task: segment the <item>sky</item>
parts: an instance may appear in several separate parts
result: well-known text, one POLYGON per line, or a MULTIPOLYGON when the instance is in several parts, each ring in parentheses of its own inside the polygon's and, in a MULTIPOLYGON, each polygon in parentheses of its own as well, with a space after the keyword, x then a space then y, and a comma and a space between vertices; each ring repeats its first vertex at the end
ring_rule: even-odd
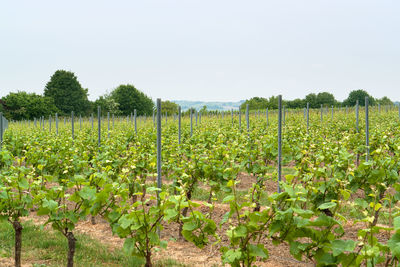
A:
POLYGON ((114 1, 90 0, 80 1, 28 0, 12 1, 0 0, 0 97, 19 90, 42 94, 46 84, 55 70, 62 69, 74 72, 83 87, 88 88, 90 100, 94 100, 122 84, 132 84, 153 99, 213 101, 238 101, 256 96, 265 97, 281 94, 284 99, 304 98, 307 93, 332 92, 339 101, 345 99, 351 90, 362 89, 379 98, 387 96, 393 100, 400 100, 400 1, 396 0, 228 0, 140 0, 114 1))

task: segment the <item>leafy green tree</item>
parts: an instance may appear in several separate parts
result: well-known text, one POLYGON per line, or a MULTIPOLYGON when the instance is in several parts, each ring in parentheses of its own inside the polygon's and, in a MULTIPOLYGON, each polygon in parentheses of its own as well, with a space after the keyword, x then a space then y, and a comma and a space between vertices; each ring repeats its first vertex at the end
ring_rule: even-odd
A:
POLYGON ((286 102, 286 106, 289 108, 303 108, 305 105, 305 101, 302 99, 293 99, 295 100, 287 101, 286 102))
MULTIPOLYGON (((196 109, 192 107, 190 108, 184 112, 182 112, 182 115, 186 116, 187 114, 189 117, 191 110, 194 117, 195 116, 196 110, 196 109)), ((217 114, 217 111, 215 111, 215 114, 217 114)))
POLYGON ((278 109, 278 97, 276 96, 271 96, 268 100, 268 108, 271 109, 278 109))
POLYGON ((142 92, 135 88, 133 85, 128 84, 126 85, 121 85, 119 86, 111 92, 111 96, 119 106, 119 111, 120 109, 122 115, 128 115, 134 112, 136 108, 138 115, 148 115, 152 114, 154 106, 152 99, 147 96, 142 92))
POLYGON ((373 97, 368 94, 365 90, 359 89, 360 90, 355 90, 351 91, 347 99, 344 100, 343 103, 344 106, 352 106, 356 105, 356 101, 358 100, 359 101, 359 105, 364 106, 365 104, 365 97, 368 96, 369 98, 369 103, 370 105, 374 105, 376 101, 375 100, 373 97))
POLYGON ((0 112, 3 112, 4 114, 5 109, 4 108, 5 104, 3 100, 1 98, 0 101, 0 112))
POLYGON ((312 108, 318 108, 318 104, 317 95, 315 93, 311 93, 307 95, 306 94, 305 100, 305 104, 308 103, 309 103, 309 107, 312 108))
POLYGON ((87 113, 90 109, 90 104, 88 100, 88 89, 83 89, 77 78, 73 72, 62 70, 57 70, 52 76, 50 80, 46 85, 44 92, 44 96, 53 98, 56 106, 61 112, 65 114, 70 114, 72 110, 77 114, 83 114, 87 113))
POLYGON ((209 113, 208 112, 206 104, 205 106, 204 104, 200 111, 200 113, 205 114, 209 113))
POLYGON ((333 94, 326 92, 321 92, 316 95, 317 104, 319 107, 321 104, 325 106, 331 106, 336 104, 336 101, 334 96, 333 95, 333 94))
POLYGON ((166 111, 168 115, 173 114, 177 114, 179 106, 175 103, 170 101, 162 101, 161 106, 161 110, 162 114, 165 114, 166 111))
MULTIPOLYGON (((249 108, 250 110, 261 109, 267 109, 265 108, 273 109, 277 109, 278 107, 278 97, 276 96, 271 96, 270 98, 256 97, 249 99, 242 103, 240 107, 242 110, 246 110, 246 105, 249 104, 249 108)), ((303 107, 304 102, 305 101, 300 99, 296 99, 292 101, 283 101, 283 105, 285 105, 289 108, 298 108, 303 107)))
POLYGON ((102 112, 109 112, 112 114, 119 114, 120 112, 119 108, 119 104, 116 102, 114 98, 112 98, 110 94, 107 94, 103 96, 100 96, 97 100, 92 103, 93 108, 92 108, 94 113, 97 112, 97 107, 100 106, 102 112))
POLYGON ((42 116, 48 116, 53 114, 59 111, 55 105, 53 99, 49 97, 44 97, 40 95, 33 93, 29 93, 21 91, 16 93, 10 93, 2 99, 2 105, 4 110, 5 116, 10 119, 17 120, 30 119, 38 118, 42 116))
POLYGON ((384 105, 382 106, 387 105, 393 105, 393 102, 386 96, 385 96, 380 99, 378 99, 376 100, 377 104, 384 105))
POLYGON ((248 100, 247 100, 241 104, 240 108, 245 111, 247 104, 249 105, 249 109, 253 110, 256 109, 264 109, 268 107, 268 99, 261 97, 254 97, 248 100))

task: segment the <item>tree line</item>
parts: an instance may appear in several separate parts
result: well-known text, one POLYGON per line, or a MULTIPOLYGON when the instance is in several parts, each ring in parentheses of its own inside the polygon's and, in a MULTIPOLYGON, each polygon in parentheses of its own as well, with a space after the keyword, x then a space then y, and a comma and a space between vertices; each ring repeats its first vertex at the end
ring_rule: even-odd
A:
POLYGON ((103 112, 109 112, 118 115, 130 115, 136 109, 138 115, 148 115, 152 114, 154 108, 154 104, 153 100, 130 84, 124 85, 120 85, 111 91, 111 93, 101 96, 94 101, 88 100, 88 89, 82 87, 76 76, 73 72, 62 70, 57 70, 51 77, 48 83, 45 85, 43 95, 32 93, 28 93, 24 91, 12 92, 0 99, 0 112, 3 112, 6 118, 14 120, 30 120, 44 116, 49 116, 57 113, 61 116, 69 116, 73 110, 76 115, 87 116, 97 112, 97 107, 100 106, 103 112))
MULTIPOLYGON (((329 107, 333 106, 336 107, 355 106, 358 99, 360 107, 365 105, 365 97, 369 97, 369 105, 393 105, 393 102, 389 98, 385 96, 379 99, 375 98, 368 94, 365 90, 360 89, 351 91, 346 99, 342 102, 335 99, 334 95, 328 92, 321 92, 317 94, 313 93, 306 95, 304 99, 284 100, 282 104, 291 109, 302 108, 306 107, 308 102, 310 108, 320 108, 322 104, 325 107, 329 107)), ((255 97, 247 100, 241 105, 241 109, 245 109, 248 103, 250 109, 278 109, 278 96, 273 96, 269 98, 255 97)))
MULTIPOLYGON (((151 115, 155 107, 154 101, 145 94, 130 84, 120 85, 112 90, 111 92, 100 97, 94 101, 88 100, 88 89, 82 87, 76 76, 73 72, 62 70, 57 70, 50 78, 44 88, 43 95, 32 93, 28 93, 24 91, 12 92, 0 99, 0 110, 6 118, 13 120, 31 120, 42 116, 47 117, 56 113, 62 116, 69 116, 73 110, 76 115, 88 116, 97 112, 98 105, 104 113, 109 112, 116 115, 126 116, 131 114, 136 110, 138 115, 151 115)), ((371 96, 365 91, 360 89, 351 91, 347 99, 342 102, 336 100, 332 93, 324 92, 316 94, 313 93, 306 95, 304 99, 296 99, 283 102, 287 108, 304 108, 308 102, 311 108, 319 108, 321 105, 326 106, 354 106, 357 100, 359 100, 360 105, 364 105, 365 96, 369 97, 369 104, 374 105, 378 104, 385 105, 392 105, 393 103, 387 96, 380 99, 376 99, 371 96)), ((271 96, 270 98, 254 97, 245 101, 241 106, 243 110, 248 103, 250 109, 276 109, 278 106, 278 96, 271 96)), ((178 111, 178 105, 170 101, 162 101, 162 114, 176 114, 178 111)), ((210 112, 205 105, 201 110, 202 113, 210 112)))

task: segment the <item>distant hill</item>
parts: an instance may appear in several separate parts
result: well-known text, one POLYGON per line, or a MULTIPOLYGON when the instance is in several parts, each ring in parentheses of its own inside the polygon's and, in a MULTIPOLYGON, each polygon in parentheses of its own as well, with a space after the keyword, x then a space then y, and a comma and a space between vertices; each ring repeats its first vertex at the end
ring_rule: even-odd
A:
POLYGON ((176 100, 171 101, 181 106, 182 112, 191 108, 196 108, 194 109, 199 110, 203 108, 203 106, 207 106, 207 110, 219 110, 217 111, 229 110, 234 109, 235 110, 239 108, 239 106, 246 100, 242 100, 237 102, 217 102, 197 101, 176 100))

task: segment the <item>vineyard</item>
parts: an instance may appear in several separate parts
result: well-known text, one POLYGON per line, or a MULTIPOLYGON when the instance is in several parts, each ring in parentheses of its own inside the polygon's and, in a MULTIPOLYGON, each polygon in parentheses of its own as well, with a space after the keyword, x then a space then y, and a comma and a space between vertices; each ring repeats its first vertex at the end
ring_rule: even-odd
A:
MULTIPOLYGON (((355 108, 309 110, 286 110, 283 115, 281 133, 281 152, 278 139, 279 119, 277 110, 247 112, 246 116, 237 112, 183 116, 135 117, 100 116, 98 121, 93 118, 51 118, 38 121, 10 122, 4 136, 0 158, 0 219, 10 223, 14 229, 16 266, 20 266, 24 252, 22 219, 31 216, 40 217, 43 225, 61 233, 68 241, 68 251, 64 251, 67 265, 73 267, 75 251, 79 249, 75 228, 79 223, 88 221, 95 229, 101 222, 106 222, 114 236, 119 238, 125 253, 144 259, 145 266, 152 266, 154 255, 169 247, 171 240, 179 240, 183 255, 186 247, 193 244, 220 261, 209 265, 222 266, 290 266, 400 266, 400 118, 397 108, 370 107, 368 117, 360 107, 358 119, 355 108), (156 157, 159 148, 162 158, 156 157), (161 128, 161 139, 156 135, 161 128)), ((189 261, 188 266, 198 265, 189 261)))

